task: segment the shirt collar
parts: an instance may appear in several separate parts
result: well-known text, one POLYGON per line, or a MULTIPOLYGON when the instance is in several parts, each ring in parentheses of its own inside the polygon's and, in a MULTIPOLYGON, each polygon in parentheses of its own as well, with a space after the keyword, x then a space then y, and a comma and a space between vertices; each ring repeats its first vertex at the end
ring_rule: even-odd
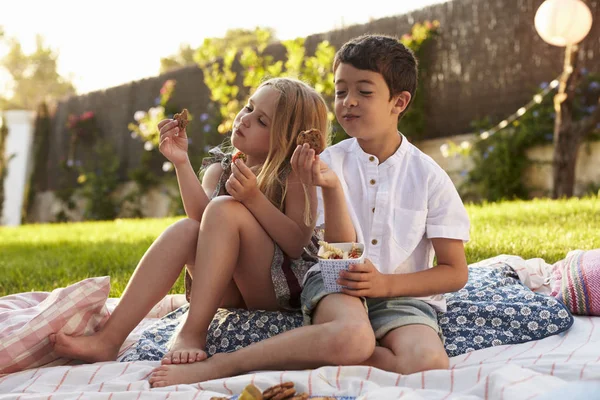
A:
MULTIPOLYGON (((404 135, 400 132, 397 132, 402 136, 402 140, 400 145, 396 152, 389 157, 381 166, 391 166, 395 164, 401 160, 404 154, 408 149, 409 145, 408 141, 404 135)), ((358 159, 362 162, 366 164, 374 162, 378 163, 378 159, 374 156, 365 152, 361 147, 356 139, 354 137, 353 142, 354 143, 350 146, 349 150, 357 155, 358 159)))

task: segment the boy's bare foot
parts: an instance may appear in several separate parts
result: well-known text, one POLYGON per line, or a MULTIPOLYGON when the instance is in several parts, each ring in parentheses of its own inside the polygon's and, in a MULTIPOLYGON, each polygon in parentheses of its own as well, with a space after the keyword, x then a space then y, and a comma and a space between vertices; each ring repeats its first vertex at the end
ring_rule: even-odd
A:
POLYGON ((49 339, 53 346, 55 352, 58 356, 89 362, 116 361, 120 347, 120 345, 106 340, 102 335, 98 333, 88 336, 70 336, 60 332, 59 333, 50 335, 49 339))
POLYGON ((149 379, 150 387, 162 387, 180 384, 187 384, 201 382, 213 379, 221 378, 230 375, 219 365, 219 360, 221 355, 217 354, 209 359, 199 362, 189 364, 171 365, 162 365, 154 369, 149 379))
POLYGON ((180 364, 193 363, 205 360, 207 356, 206 352, 203 350, 205 343, 201 338, 201 334, 196 333, 194 334, 189 334, 182 331, 179 331, 176 337, 170 345, 169 348, 169 352, 165 355, 161 361, 161 364, 169 365, 170 364, 180 364))

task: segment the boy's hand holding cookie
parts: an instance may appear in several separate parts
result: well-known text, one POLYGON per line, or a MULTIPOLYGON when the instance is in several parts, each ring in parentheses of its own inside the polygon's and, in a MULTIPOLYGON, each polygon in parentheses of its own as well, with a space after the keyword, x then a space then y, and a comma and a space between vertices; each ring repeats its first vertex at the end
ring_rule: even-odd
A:
POLYGON ((248 202, 256 196, 261 193, 257 185, 257 180, 255 175, 251 169, 247 166, 241 158, 237 158, 231 165, 232 173, 225 185, 227 191, 233 198, 242 203, 248 202))
POLYGON ((299 134, 297 138, 297 146, 291 158, 291 164, 294 171, 295 171, 302 183, 307 185, 318 186, 325 188, 334 188, 338 183, 338 179, 334 172, 330 170, 326 163, 322 162, 318 155, 325 149, 325 138, 318 129, 310 129, 299 134))
POLYGON ((390 279, 386 279, 384 274, 379 272, 369 259, 365 259, 365 262, 361 264, 349 264, 349 271, 344 270, 340 271, 339 278, 336 282, 343 287, 342 292, 349 295, 357 297, 365 297, 372 298, 389 297, 388 283, 390 279))

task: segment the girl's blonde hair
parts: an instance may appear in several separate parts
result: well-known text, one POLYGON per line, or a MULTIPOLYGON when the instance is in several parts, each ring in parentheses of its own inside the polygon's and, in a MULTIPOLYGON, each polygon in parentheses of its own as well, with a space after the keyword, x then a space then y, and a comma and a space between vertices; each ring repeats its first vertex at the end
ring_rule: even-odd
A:
MULTIPOLYGON (((327 138, 329 134, 328 108, 323 98, 317 91, 307 84, 299 80, 291 78, 273 78, 262 83, 259 87, 268 86, 280 93, 277 101, 270 129, 270 146, 268 155, 257 177, 258 187, 265 195, 279 210, 284 211, 285 198, 287 190, 284 174, 289 166, 291 157, 296 147, 296 138, 300 132, 314 128, 319 129, 327 138)), ((304 217, 306 224, 310 225, 310 202, 305 189, 305 206, 304 217)))

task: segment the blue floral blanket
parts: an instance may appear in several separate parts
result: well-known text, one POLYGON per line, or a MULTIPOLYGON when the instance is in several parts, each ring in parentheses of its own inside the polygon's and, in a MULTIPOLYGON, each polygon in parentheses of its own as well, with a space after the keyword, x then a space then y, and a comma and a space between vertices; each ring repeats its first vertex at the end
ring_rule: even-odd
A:
MULTIPOLYGON (((565 306, 553 297, 535 293, 521 283, 513 269, 501 262, 487 267, 469 267, 469 280, 465 287, 457 292, 447 294, 447 312, 437 315, 445 338, 445 347, 450 357, 493 346, 520 343, 540 339, 563 332, 571 327, 574 319, 565 306)), ((230 352, 302 325, 301 313, 285 312, 252 311, 233 309, 219 309, 210 325, 207 340, 207 351, 209 355, 221 352, 230 352)), ((167 351, 167 343, 187 311, 189 305, 184 305, 161 319, 145 330, 138 342, 121 356, 121 361, 149 360, 156 361, 161 359, 167 351)))

